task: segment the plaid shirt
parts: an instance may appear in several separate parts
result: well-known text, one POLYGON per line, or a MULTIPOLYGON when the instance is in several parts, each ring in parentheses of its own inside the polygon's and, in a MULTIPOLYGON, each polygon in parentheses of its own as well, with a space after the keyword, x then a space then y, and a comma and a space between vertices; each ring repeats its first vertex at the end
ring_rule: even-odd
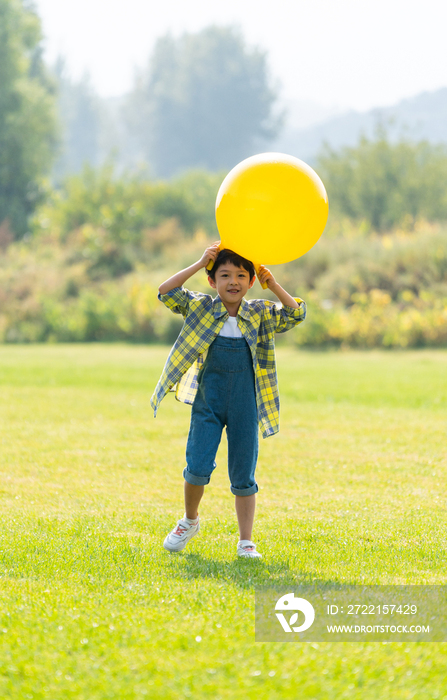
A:
MULTIPOLYGON (((170 352, 161 376, 151 399, 151 403, 155 417, 162 398, 177 385, 176 398, 184 403, 193 404, 198 388, 197 377, 205 358, 209 347, 230 315, 218 296, 213 299, 210 295, 187 290, 182 287, 177 287, 164 294, 157 297, 174 313, 182 314, 185 320, 181 332, 170 352)), ((247 301, 242 299, 237 316, 238 326, 247 342, 251 351, 255 378, 255 386, 259 425, 263 438, 279 432, 279 397, 276 368, 274 334, 286 332, 304 320, 306 315, 306 303, 297 297, 298 309, 261 299, 247 301)))

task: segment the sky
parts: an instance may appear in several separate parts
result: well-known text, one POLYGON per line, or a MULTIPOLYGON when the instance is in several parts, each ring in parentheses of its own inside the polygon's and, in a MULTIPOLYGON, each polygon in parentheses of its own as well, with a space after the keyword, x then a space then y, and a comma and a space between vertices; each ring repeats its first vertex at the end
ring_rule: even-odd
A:
POLYGON ((175 36, 185 31, 195 32, 211 24, 240 26, 248 44, 267 51, 271 74, 278 82, 282 101, 303 101, 334 110, 356 109, 360 111, 393 104, 404 98, 447 86, 447 0, 300 0, 225 0, 221 3, 210 0, 33 0, 43 24, 45 56, 52 63, 58 55, 64 55, 69 73, 76 79, 87 72, 94 87, 104 97, 121 95, 131 88, 136 68, 146 66, 156 38, 170 32, 175 36))

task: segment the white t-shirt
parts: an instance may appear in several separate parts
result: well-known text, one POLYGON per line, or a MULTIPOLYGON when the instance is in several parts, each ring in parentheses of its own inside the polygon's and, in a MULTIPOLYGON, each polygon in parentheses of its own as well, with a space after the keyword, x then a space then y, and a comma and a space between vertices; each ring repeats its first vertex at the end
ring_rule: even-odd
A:
POLYGON ((243 336, 237 324, 237 317, 230 316, 225 322, 222 328, 219 333, 220 336, 238 338, 243 336))

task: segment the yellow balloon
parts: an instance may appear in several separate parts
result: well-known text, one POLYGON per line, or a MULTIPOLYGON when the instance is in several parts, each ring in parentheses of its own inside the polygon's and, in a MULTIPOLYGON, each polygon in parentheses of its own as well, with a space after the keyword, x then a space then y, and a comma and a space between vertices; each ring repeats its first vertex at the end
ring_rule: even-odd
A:
POLYGON ((314 170, 304 162, 290 155, 271 152, 249 157, 234 167, 225 178, 218 192, 216 202, 216 220, 221 239, 221 247, 230 249, 257 264, 279 264, 292 261, 306 253, 319 239, 325 227, 328 215, 328 199, 324 185, 314 170))

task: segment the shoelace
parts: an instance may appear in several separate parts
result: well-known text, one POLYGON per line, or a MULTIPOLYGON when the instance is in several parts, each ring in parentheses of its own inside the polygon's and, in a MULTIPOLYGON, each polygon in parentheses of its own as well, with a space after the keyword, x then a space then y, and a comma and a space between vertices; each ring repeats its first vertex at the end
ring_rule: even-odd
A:
POLYGON ((180 536, 186 532, 188 528, 179 524, 173 534, 176 535, 180 536))

